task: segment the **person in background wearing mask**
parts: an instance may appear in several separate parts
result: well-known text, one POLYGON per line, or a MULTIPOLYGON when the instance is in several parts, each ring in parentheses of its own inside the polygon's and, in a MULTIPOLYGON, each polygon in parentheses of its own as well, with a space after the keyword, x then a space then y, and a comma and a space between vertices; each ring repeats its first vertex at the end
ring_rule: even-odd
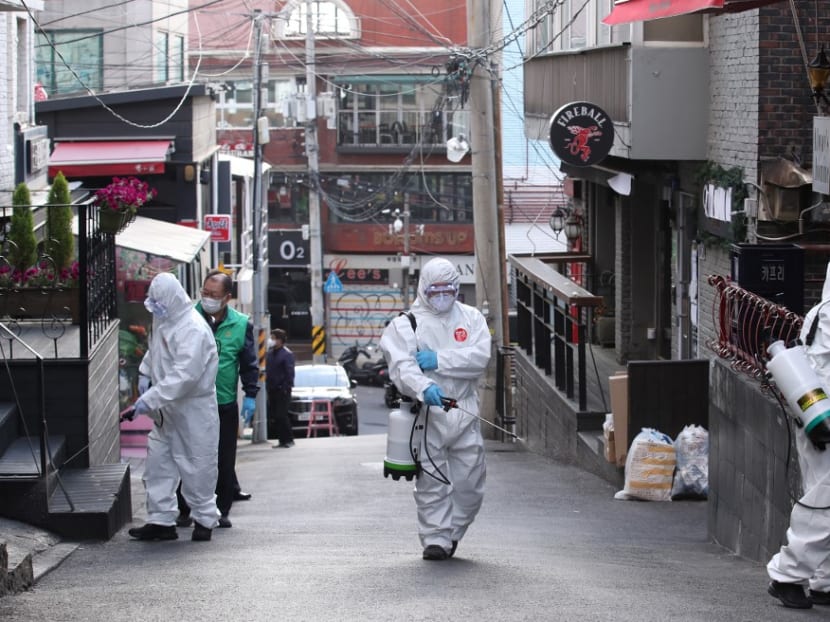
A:
POLYGON ((417 298, 410 310, 416 322, 415 329, 407 316, 398 316, 384 330, 380 344, 389 365, 389 376, 401 393, 424 403, 417 420, 425 426, 420 455, 424 468, 417 478, 414 494, 419 522, 419 534, 425 560, 444 560, 454 555, 459 542, 474 519, 482 504, 485 479, 485 456, 479 421, 475 416, 479 411, 478 384, 486 369, 491 355, 491 337, 485 318, 477 309, 457 301, 460 277, 452 263, 442 258, 434 258, 423 266, 419 280, 417 298), (443 410, 443 400, 448 397, 457 400, 457 408, 443 410))
POLYGON ((274 424, 276 436, 280 442, 273 448, 290 448, 294 446, 293 432, 288 412, 295 375, 295 356, 285 345, 287 333, 281 329, 275 329, 271 331, 272 344, 269 348, 266 358, 266 387, 268 399, 268 419, 269 425, 274 424))
POLYGON ((217 456, 219 425, 215 386, 215 379, 218 367, 218 355, 214 338, 178 281, 171 273, 161 273, 152 280, 144 306, 154 315, 149 347, 140 365, 139 372, 151 380, 151 385, 135 402, 131 416, 145 414, 152 418, 155 424, 148 437, 148 451, 143 478, 146 491, 147 522, 144 526, 129 529, 129 536, 141 540, 172 540, 177 538, 176 523, 177 508, 176 489, 180 481, 182 494, 191 508, 191 514, 195 523, 191 539, 199 541, 210 540, 219 515, 216 504, 217 456))
MULTIPOLYGON (((253 333, 253 327, 248 316, 228 306, 232 293, 232 278, 219 270, 209 272, 202 286, 200 302, 196 304, 196 309, 207 322, 215 338, 219 356, 219 369, 216 378, 216 389, 220 426, 218 445, 219 459, 219 474, 216 484, 217 504, 220 511, 219 527, 228 528, 232 527, 229 515, 234 500, 248 500, 252 495, 241 491, 235 471, 235 465, 240 413, 237 400, 238 385, 241 380, 244 395, 242 415, 246 423, 250 423, 255 411, 255 399, 258 392, 259 369, 253 333)), ((190 525, 190 514, 186 503, 179 497, 180 507, 179 526, 190 525)))

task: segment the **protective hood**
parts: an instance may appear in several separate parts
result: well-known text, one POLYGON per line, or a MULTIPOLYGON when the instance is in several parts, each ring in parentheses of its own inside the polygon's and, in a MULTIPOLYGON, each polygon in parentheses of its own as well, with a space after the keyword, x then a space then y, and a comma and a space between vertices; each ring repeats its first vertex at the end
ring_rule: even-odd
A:
POLYGON ((429 303, 426 294, 427 289, 432 285, 438 283, 451 283, 458 290, 460 282, 460 276, 454 265, 449 261, 443 258, 438 257, 432 259, 425 264, 421 270, 418 287, 417 299, 413 306, 417 305, 425 310, 427 310, 434 314, 438 313, 429 303))
POLYGON ((163 318, 154 317, 154 323, 160 321, 174 323, 190 312, 193 305, 191 300, 175 276, 169 273, 160 273, 152 280, 148 292, 148 296, 163 304, 168 311, 163 318))

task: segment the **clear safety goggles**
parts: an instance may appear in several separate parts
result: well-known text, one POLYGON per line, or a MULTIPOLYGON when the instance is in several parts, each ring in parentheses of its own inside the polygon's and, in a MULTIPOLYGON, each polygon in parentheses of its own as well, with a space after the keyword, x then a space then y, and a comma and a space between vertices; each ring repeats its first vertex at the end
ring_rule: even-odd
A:
POLYGON ((426 298, 431 298, 440 295, 445 294, 449 294, 453 296, 457 295, 457 289, 454 285, 450 284, 434 284, 427 287, 425 291, 426 298))

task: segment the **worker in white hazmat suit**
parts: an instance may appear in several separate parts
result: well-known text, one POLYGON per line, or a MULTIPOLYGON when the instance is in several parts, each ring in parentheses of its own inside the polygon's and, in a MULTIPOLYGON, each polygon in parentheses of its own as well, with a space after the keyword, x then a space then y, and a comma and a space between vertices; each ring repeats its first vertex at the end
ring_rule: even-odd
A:
POLYGON ((424 469, 418 477, 414 491, 424 560, 443 560, 453 556, 459 543, 482 505, 485 479, 485 455, 479 420, 475 417, 479 412, 478 384, 488 364, 491 353, 491 335, 483 315, 476 309, 457 301, 460 277, 452 263, 442 258, 434 258, 423 266, 418 286, 417 298, 410 309, 416 326, 405 316, 396 317, 385 329, 379 344, 388 362, 390 378, 404 395, 423 402, 417 421, 426 425, 419 455, 424 469), (442 398, 456 399, 458 408, 444 411, 442 398))
POLYGON ((131 536, 143 540, 171 540, 177 538, 176 519, 178 513, 176 489, 180 479, 182 484, 182 493, 189 504, 194 521, 193 540, 209 540, 219 517, 215 496, 219 423, 215 385, 218 363, 216 344, 213 334, 178 281, 172 274, 163 273, 156 276, 150 284, 145 306, 154 316, 149 348, 140 365, 140 373, 150 379, 150 385, 135 402, 135 414, 148 414, 156 423, 148 438, 148 451, 143 478, 146 491, 147 523, 142 527, 128 530, 131 536))
MULTIPOLYGON (((766 566, 771 580, 768 591, 789 608, 810 608, 813 604, 830 606, 830 447, 821 450, 812 443, 802 427, 795 427, 794 431, 804 494, 793 507, 787 532, 787 542, 766 566), (809 587, 809 595, 805 594, 804 587, 809 587)), ((828 265, 821 302, 812 308, 805 317, 800 337, 805 346, 808 360, 817 373, 825 391, 829 396, 830 378, 830 263, 828 265)))

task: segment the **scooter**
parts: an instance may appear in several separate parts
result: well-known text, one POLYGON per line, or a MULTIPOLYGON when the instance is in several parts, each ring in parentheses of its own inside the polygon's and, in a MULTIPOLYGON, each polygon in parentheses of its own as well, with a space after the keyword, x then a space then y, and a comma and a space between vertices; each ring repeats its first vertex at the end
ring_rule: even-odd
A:
POLYGON ((356 344, 345 349, 338 360, 339 364, 344 368, 351 380, 355 381, 359 384, 368 385, 383 386, 387 377, 387 371, 388 367, 385 359, 373 360, 366 361, 359 365, 357 360, 361 354, 370 360, 372 357, 370 352, 356 344))
POLYGON ((387 378, 387 380, 384 385, 384 402, 385 406, 392 409, 400 407, 401 401, 401 395, 395 384, 387 378))

